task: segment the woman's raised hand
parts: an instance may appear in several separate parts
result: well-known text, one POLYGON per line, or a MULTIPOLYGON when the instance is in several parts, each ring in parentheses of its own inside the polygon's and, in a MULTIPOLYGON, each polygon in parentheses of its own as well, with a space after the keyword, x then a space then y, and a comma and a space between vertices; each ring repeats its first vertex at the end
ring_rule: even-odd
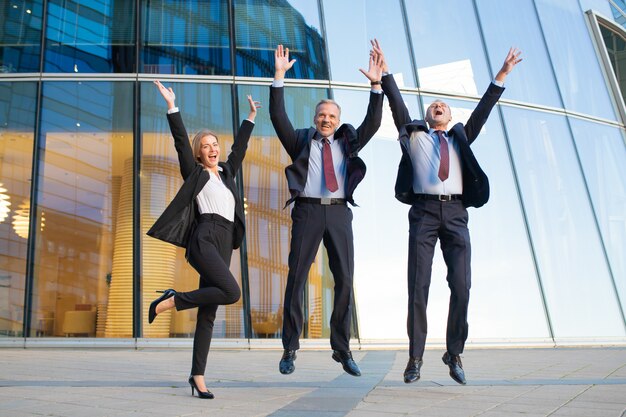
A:
POLYGON ((165 100, 168 106, 168 109, 171 109, 175 107, 175 100, 176 96, 171 87, 167 88, 164 86, 162 84, 159 80, 155 80, 154 83, 165 100))
POLYGON ((251 95, 248 95, 247 97, 250 108, 250 111, 248 116, 247 119, 251 121, 254 121, 257 113, 257 109, 261 107, 261 106, 260 102, 256 101, 254 101, 251 95))

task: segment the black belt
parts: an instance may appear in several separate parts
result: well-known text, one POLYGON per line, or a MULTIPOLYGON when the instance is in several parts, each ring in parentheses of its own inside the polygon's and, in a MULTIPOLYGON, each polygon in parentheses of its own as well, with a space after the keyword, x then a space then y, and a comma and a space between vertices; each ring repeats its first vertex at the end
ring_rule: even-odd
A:
POLYGON ((346 199, 340 198, 320 198, 300 197, 296 197, 296 201, 304 203, 316 204, 325 205, 346 205, 346 199))
POLYGON ((414 194, 414 198, 417 200, 429 200, 440 201, 444 202, 456 200, 461 200, 463 196, 459 194, 445 195, 422 194, 414 194))

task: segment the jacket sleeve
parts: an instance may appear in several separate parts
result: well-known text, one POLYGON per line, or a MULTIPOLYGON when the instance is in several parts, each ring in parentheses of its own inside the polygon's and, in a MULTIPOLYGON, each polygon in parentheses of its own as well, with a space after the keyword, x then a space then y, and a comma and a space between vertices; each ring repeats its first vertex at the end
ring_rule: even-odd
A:
POLYGON ((369 102, 365 118, 359 127, 356 129, 359 140, 360 149, 364 147, 379 129, 382 121, 382 106, 384 98, 384 94, 381 94, 370 92, 369 102))
POLYGON ((501 96, 504 90, 504 88, 491 83, 467 121, 464 127, 464 129, 470 145, 477 137, 488 118, 491 111, 501 96))
POLYGON ((241 124, 236 136, 226 163, 231 167, 233 175, 235 175, 241 166, 246 153, 250 137, 255 124, 246 119, 241 124))
POLYGON ((171 132, 174 139, 175 146, 178 156, 181 174, 184 180, 191 174, 197 163, 193 155, 193 153, 188 135, 182 120, 180 112, 175 112, 177 113, 168 114, 167 117, 171 132))
POLYGON ((398 87, 392 74, 389 74, 382 77, 382 88, 384 93, 388 98, 394 121, 397 129, 400 130, 400 127, 411 122, 411 117, 402 97, 398 87))
POLYGON ((289 119, 285 110, 284 95, 284 87, 276 87, 270 86, 270 100, 269 111, 271 121, 280 141, 292 160, 296 160, 298 147, 296 133, 289 119))

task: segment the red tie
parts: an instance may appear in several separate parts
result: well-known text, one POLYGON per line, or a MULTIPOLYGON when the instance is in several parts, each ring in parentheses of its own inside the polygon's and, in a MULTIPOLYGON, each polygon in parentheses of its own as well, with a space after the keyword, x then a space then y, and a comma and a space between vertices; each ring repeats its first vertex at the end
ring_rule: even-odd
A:
POLYGON ((440 130, 435 130, 436 133, 439 139, 440 155, 440 164, 438 174, 438 176, 441 181, 445 181, 448 177, 449 173, 449 157, 448 144, 443 134, 444 132, 440 130))
POLYGON ((335 174, 334 166, 332 158, 332 154, 328 138, 322 138, 323 144, 323 166, 326 185, 327 189, 332 192, 337 191, 338 187, 337 180, 335 174))

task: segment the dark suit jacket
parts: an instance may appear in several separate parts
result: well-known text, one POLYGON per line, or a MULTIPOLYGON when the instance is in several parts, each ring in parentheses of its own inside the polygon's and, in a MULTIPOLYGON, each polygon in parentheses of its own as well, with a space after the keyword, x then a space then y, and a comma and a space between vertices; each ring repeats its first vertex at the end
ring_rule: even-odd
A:
MULTIPOLYGON (((184 182, 177 194, 147 234, 151 236, 182 247, 187 247, 189 238, 196 224, 198 213, 195 199, 211 176, 194 157, 188 136, 179 111, 167 116, 177 152, 181 171, 184 182)), ((235 224, 233 240, 233 249, 237 249, 242 242, 245 228, 243 206, 235 184, 235 177, 243 161, 254 124, 247 120, 243 120, 226 162, 220 162, 219 165, 222 169, 220 176, 224 183, 232 193, 235 199, 235 224)))
MULTIPOLYGON (((302 129, 294 129, 285 111, 283 87, 270 87, 270 118, 280 141, 292 160, 292 164, 285 168, 285 172, 291 197, 286 203, 287 206, 300 195, 305 187, 307 177, 311 142, 316 131, 314 127, 302 129)), ((365 163, 358 156, 359 150, 365 146, 380 127, 382 115, 383 94, 370 93, 369 104, 365 118, 361 125, 355 129, 352 125, 346 124, 341 125, 334 134, 334 139, 342 141, 347 159, 346 187, 345 192, 346 200, 355 206, 353 195, 354 191, 365 175, 366 171, 365 163)))
MULTIPOLYGON (((463 180, 463 194, 462 199, 464 207, 481 207, 489 200, 489 184, 487 176, 480 167, 469 145, 477 138, 491 111, 505 89, 491 83, 487 90, 470 116, 466 124, 457 123, 447 132, 449 137, 453 137, 459 146, 463 180)), ((410 138, 411 134, 419 129, 428 133, 429 129, 424 120, 411 120, 408 111, 393 77, 394 76, 390 74, 382 77, 382 87, 389 100, 395 124, 398 129, 400 138, 406 137, 410 138)), ((413 204, 414 200, 413 185, 413 170, 408 150, 402 145, 402 154, 395 186, 395 193, 398 200, 407 204, 413 204)))

